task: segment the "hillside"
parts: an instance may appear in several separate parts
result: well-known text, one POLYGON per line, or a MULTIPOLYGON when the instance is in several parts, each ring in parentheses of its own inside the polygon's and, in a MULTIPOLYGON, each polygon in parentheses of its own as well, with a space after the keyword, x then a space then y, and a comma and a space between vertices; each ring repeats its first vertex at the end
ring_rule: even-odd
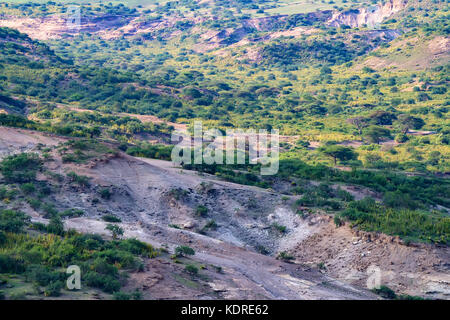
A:
MULTIPOLYGON (((448 2, 439 0, 339 1, 294 0, 223 1, 117 1, 113 3, 79 1, 80 24, 74 29, 66 13, 72 2, 30 1, 0 2, 0 293, 0 297, 17 298, 162 299, 378 299, 366 286, 373 267, 381 269, 383 285, 392 289, 398 299, 449 299, 450 197, 449 45, 448 2), (175 129, 191 133, 195 121, 202 121, 204 128, 226 129, 279 129, 280 146, 279 171, 273 176, 260 175, 262 164, 184 164, 176 167, 170 162, 175 129), (96 266, 85 291, 76 294, 62 288, 60 269, 73 262, 96 266), (74 255, 43 255, 43 247, 51 244, 71 251, 74 255), (36 246, 36 259, 22 248, 36 246), (39 281, 40 272, 46 273, 48 281, 39 281), (45 270, 37 270, 41 260, 45 270)), ((242 150, 250 160, 250 145, 242 150)))

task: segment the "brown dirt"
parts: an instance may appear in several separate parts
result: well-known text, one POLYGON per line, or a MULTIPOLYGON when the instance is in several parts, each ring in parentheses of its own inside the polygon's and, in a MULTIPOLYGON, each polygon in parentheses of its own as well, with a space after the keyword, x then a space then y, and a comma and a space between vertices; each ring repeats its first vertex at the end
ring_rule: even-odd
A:
POLYGON ((406 294, 424 296, 432 298, 446 299, 450 298, 450 277, 449 270, 450 252, 449 248, 423 244, 406 246, 399 238, 378 234, 356 231, 346 226, 336 228, 331 219, 324 218, 317 232, 305 240, 299 243, 292 252, 296 257, 298 262, 313 265, 324 263, 326 267, 326 273, 333 277, 357 286, 365 286, 368 276, 367 271, 370 266, 375 266, 381 269, 381 279, 382 283, 401 293, 406 294))

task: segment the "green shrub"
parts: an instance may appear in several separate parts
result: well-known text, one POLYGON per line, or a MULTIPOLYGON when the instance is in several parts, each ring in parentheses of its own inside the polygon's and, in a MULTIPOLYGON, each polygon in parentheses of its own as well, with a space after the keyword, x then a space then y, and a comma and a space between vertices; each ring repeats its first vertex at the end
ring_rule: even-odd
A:
POLYGON ((101 274, 94 271, 90 271, 85 274, 84 279, 85 283, 89 286, 96 288, 98 288, 106 292, 111 293, 117 292, 120 289, 121 285, 119 281, 117 279, 110 275, 101 274))
POLYGON ((335 215, 333 220, 334 222, 336 227, 339 227, 343 225, 344 223, 344 222, 341 218, 340 216, 336 215, 335 215))
POLYGON ((30 217, 29 217, 22 212, 18 211, 10 210, 0 210, 0 230, 2 230, 8 232, 21 232, 26 223, 29 223, 30 219, 30 217))
POLYGON ((63 273, 50 270, 48 267, 41 265, 32 265, 27 268, 27 276, 26 274, 27 279, 35 282, 41 286, 48 286, 52 283, 56 283, 60 281, 64 280, 65 276, 63 273))
POLYGON ((413 210, 419 208, 419 204, 415 201, 411 199, 411 198, 408 194, 404 194, 399 191, 394 191, 396 192, 386 192, 383 198, 383 202, 387 207, 394 208, 405 208, 413 210))
POLYGON ((181 256, 190 255, 195 255, 195 251, 191 247, 185 246, 178 246, 177 248, 176 246, 175 252, 176 256, 181 257, 181 256))
POLYGON ((203 206, 204 205, 200 205, 196 207, 195 214, 198 216, 204 217, 207 216, 208 211, 207 207, 203 206))
POLYGON ((115 292, 113 295, 114 300, 129 300, 131 299, 131 295, 124 292, 118 291, 120 292, 115 292))
POLYGON ((353 195, 345 190, 338 188, 337 191, 337 197, 342 200, 346 202, 349 202, 354 200, 354 199, 353 195))
POLYGON ((107 188, 104 188, 100 190, 99 193, 101 197, 102 198, 106 200, 109 200, 110 199, 112 194, 111 195, 111 191, 107 188))
POLYGON ((75 172, 72 171, 68 173, 67 176, 70 180, 70 181, 79 185, 85 187, 89 186, 89 180, 90 178, 86 176, 77 175, 75 172))
POLYGON ((79 217, 83 215, 84 215, 84 211, 79 209, 72 209, 74 208, 65 210, 59 214, 61 218, 62 217, 69 217, 67 218, 75 217, 79 217))
POLYGON ((27 201, 31 207, 32 208, 35 210, 39 209, 41 205, 42 204, 40 200, 32 198, 28 199, 27 200, 27 201))
POLYGON ((113 239, 117 239, 124 234, 124 230, 120 226, 112 224, 108 224, 105 229, 110 231, 112 234, 113 239))
POLYGON ((25 267, 23 261, 15 257, 0 253, 0 273, 22 273, 25 271, 25 267))
POLYGON ((36 190, 36 188, 33 183, 29 182, 30 183, 25 183, 20 186, 21 189, 24 194, 27 195, 34 193, 36 190))
POLYGON ((278 223, 274 223, 270 226, 277 231, 282 234, 285 234, 287 231, 287 227, 279 224, 278 223))
POLYGON ((4 232, 0 231, 0 246, 6 243, 7 239, 7 238, 4 232))
POLYGON ((0 170, 5 180, 10 183, 18 182, 19 183, 25 183, 30 182, 35 180, 37 171, 41 170, 42 163, 37 154, 25 153, 15 155, 6 157, 1 161, 0 166, 0 170))
POLYGON ((158 251, 151 245, 140 241, 136 239, 127 239, 123 240, 119 240, 117 244, 120 249, 128 252, 150 258, 155 257, 158 255, 158 251))
POLYGON ((381 285, 380 288, 376 288, 372 289, 373 292, 377 294, 386 299, 390 299, 392 300, 397 298, 397 296, 395 292, 387 286, 381 285))
POLYGON ((197 275, 199 270, 198 269, 195 265, 189 264, 185 266, 185 272, 186 270, 189 274, 193 275, 197 275))
POLYGON ((60 217, 58 216, 53 216, 50 220, 49 224, 47 226, 47 230, 50 234, 51 233, 58 235, 63 235, 64 233, 64 225, 60 217))
POLYGON ((61 290, 64 286, 64 282, 62 281, 55 281, 57 282, 52 282, 47 286, 45 287, 44 291, 44 295, 48 297, 56 297, 60 296, 61 292, 61 290))
POLYGON ((277 259, 278 259, 288 262, 295 259, 292 255, 289 254, 285 251, 283 251, 278 254, 277 259))
POLYGON ((123 221, 119 218, 115 216, 111 215, 105 215, 101 217, 103 221, 113 223, 119 223, 123 221))

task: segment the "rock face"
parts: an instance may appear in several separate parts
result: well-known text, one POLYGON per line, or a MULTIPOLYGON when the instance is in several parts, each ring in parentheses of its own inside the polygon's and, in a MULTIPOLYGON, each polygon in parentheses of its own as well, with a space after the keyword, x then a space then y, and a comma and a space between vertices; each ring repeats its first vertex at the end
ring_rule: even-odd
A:
POLYGON ((407 4, 407 0, 390 0, 383 4, 379 4, 360 9, 350 10, 342 12, 335 12, 332 17, 328 22, 329 26, 339 27, 343 25, 348 26, 353 28, 358 27, 364 25, 376 27, 376 25, 382 22, 386 18, 391 16, 396 13, 405 8, 407 4))
POLYGON ((198 32, 202 38, 211 35, 207 41, 207 49, 232 45, 244 40, 247 36, 255 31, 268 32, 267 39, 272 38, 271 34, 283 31, 288 31, 294 29, 289 25, 295 25, 295 21, 303 21, 303 28, 312 30, 314 24, 318 22, 327 24, 334 27, 345 25, 353 28, 364 25, 375 26, 380 23, 386 18, 398 12, 406 7, 407 0, 390 0, 383 4, 379 4, 368 7, 341 12, 329 10, 289 15, 279 15, 245 20, 237 27, 218 30, 205 30, 197 26, 210 18, 206 15, 185 18, 181 17, 167 17, 155 19, 148 19, 145 14, 123 15, 105 15, 81 17, 80 25, 75 29, 67 15, 59 14, 38 18, 6 16, 0 18, 0 27, 7 27, 17 29, 22 32, 28 34, 31 38, 39 40, 56 39, 70 35, 75 35, 81 33, 94 33, 105 39, 109 39, 141 35, 145 38, 149 39, 162 32, 166 39, 180 34, 182 31, 177 29, 170 31, 178 22, 186 23, 188 28, 193 27, 192 33, 198 32))
POLYGON ((91 18, 81 18, 80 25, 75 28, 70 22, 65 15, 52 15, 44 18, 27 18, 8 17, 4 20, 0 20, 0 27, 7 27, 16 29, 24 33, 28 34, 31 38, 39 40, 56 39, 60 38, 64 35, 72 35, 84 32, 95 33, 103 30, 116 29, 128 24, 134 17, 132 16, 123 16, 107 15, 91 18))

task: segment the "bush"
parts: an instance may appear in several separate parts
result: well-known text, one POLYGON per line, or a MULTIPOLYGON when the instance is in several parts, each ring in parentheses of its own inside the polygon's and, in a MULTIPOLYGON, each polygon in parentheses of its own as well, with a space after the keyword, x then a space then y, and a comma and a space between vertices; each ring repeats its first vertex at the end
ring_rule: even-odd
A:
POLYGON ((70 181, 75 183, 81 186, 86 187, 90 185, 89 180, 90 178, 86 176, 77 175, 76 173, 72 171, 67 174, 67 176, 70 180, 70 181))
POLYGON ((102 198, 106 200, 109 200, 110 199, 112 194, 111 193, 109 189, 105 188, 104 188, 100 190, 99 193, 101 197, 102 198))
POLYGON ((138 254, 142 256, 149 257, 149 258, 154 257, 158 255, 158 251, 154 249, 151 245, 140 241, 136 239, 126 239, 118 242, 118 248, 121 248, 120 249, 134 254, 138 254))
POLYGON ((47 226, 47 230, 50 234, 51 233, 58 235, 63 235, 64 233, 64 226, 62 221, 60 217, 58 216, 53 216, 50 220, 49 224, 47 226))
POLYGON ((31 207, 32 208, 35 210, 39 209, 41 205, 41 201, 37 199, 30 198, 30 199, 27 200, 27 201, 31 207))
POLYGON ((195 251, 191 247, 185 246, 178 246, 177 248, 176 246, 175 252, 176 256, 181 257, 181 256, 190 255, 195 255, 195 251))
POLYGON ((354 200, 354 198, 352 194, 345 190, 338 188, 337 191, 337 197, 346 202, 349 202, 354 200))
POLYGON ((106 222, 115 223, 119 223, 123 221, 119 218, 115 216, 111 215, 105 215, 101 217, 103 221, 104 220, 106 222))
POLYGON ((117 239, 124 234, 124 230, 120 226, 111 224, 108 224, 105 229, 110 231, 112 234, 113 239, 117 239))
POLYGON ((70 217, 68 218, 75 217, 79 217, 83 215, 84 215, 84 211, 79 209, 68 209, 66 210, 65 210, 59 214, 61 218, 62 217, 70 217))
POLYGON ((189 264, 185 266, 185 272, 186 270, 189 274, 193 275, 197 275, 199 270, 198 269, 195 265, 189 264))
POLYGON ((16 258, 15 257, 4 254, 0 254, 0 273, 22 273, 25 271, 25 267, 23 261, 16 258))
POLYGON ((294 257, 286 252, 287 251, 283 251, 278 254, 277 259, 284 260, 282 261, 288 262, 295 259, 294 258, 294 257))
POLYGON ((404 194, 399 191, 394 191, 396 192, 386 192, 383 198, 383 202, 387 207, 396 208, 405 208, 413 210, 414 210, 420 207, 419 206, 417 202, 411 199, 411 198, 408 194, 404 194))
POLYGON ((373 292, 377 294, 386 299, 396 299, 397 297, 396 293, 393 290, 386 286, 382 285, 381 284, 380 288, 376 288, 372 289, 373 292))
POLYGON ((25 153, 20 154, 11 156, 5 158, 0 164, 0 170, 6 182, 13 183, 15 182, 20 183, 25 183, 30 182, 35 180, 37 171, 41 170, 42 163, 37 154, 25 153))
POLYGON ((407 135, 402 133, 398 134, 395 138, 395 141, 399 143, 405 143, 409 139, 407 135))
POLYGON ((344 223, 344 221, 337 215, 335 215, 333 220, 337 228, 338 227, 339 227, 343 225, 344 223))
POLYGON ((131 295, 124 292, 118 291, 120 292, 115 292, 113 295, 114 300, 129 300, 131 299, 131 295))
POLYGON ((7 239, 7 238, 4 232, 0 231, 0 246, 6 243, 7 239))
POLYGON ((26 216, 23 212, 11 210, 1 210, 0 213, 0 230, 2 230, 8 232, 14 232, 16 233, 21 232, 26 223, 30 222, 30 217, 26 216))
POLYGON ((27 195, 34 193, 36 190, 36 189, 33 183, 29 182, 30 183, 25 183, 20 186, 21 189, 24 194, 27 195))
POLYGON ((27 269, 27 279, 36 282, 38 285, 43 286, 48 286, 53 283, 56 283, 60 281, 64 280, 64 274, 60 272, 51 271, 48 267, 41 265, 33 265, 28 268, 27 269))
POLYGON ((51 282, 44 290, 44 295, 48 297, 56 297, 60 296, 61 292, 61 290, 64 286, 64 282, 60 281, 55 281, 57 282, 51 282))
POLYGON ((90 271, 85 274, 84 279, 87 285, 93 287, 98 288, 108 293, 112 293, 116 292, 120 289, 121 285, 119 281, 112 276, 110 275, 106 275, 98 273, 94 271, 90 271))
POLYGON ((284 234, 288 231, 287 230, 286 226, 280 225, 278 223, 274 223, 270 226, 277 231, 282 234, 284 234))
POLYGON ((154 145, 145 145, 141 147, 131 147, 126 150, 127 154, 138 157, 143 157, 157 159, 170 161, 171 159, 171 155, 173 147, 174 146, 154 145))
POLYGON ((204 217, 207 216, 208 211, 207 207, 203 206, 204 205, 201 205, 197 206, 195 213, 198 216, 204 217))
POLYGON ((446 244, 450 242, 450 218, 441 213, 423 212, 416 210, 387 208, 373 203, 369 199, 351 202, 348 209, 344 210, 340 215, 357 224, 364 230, 369 231, 381 232, 391 235, 397 235, 403 238, 419 240, 429 242, 443 243, 446 244))

